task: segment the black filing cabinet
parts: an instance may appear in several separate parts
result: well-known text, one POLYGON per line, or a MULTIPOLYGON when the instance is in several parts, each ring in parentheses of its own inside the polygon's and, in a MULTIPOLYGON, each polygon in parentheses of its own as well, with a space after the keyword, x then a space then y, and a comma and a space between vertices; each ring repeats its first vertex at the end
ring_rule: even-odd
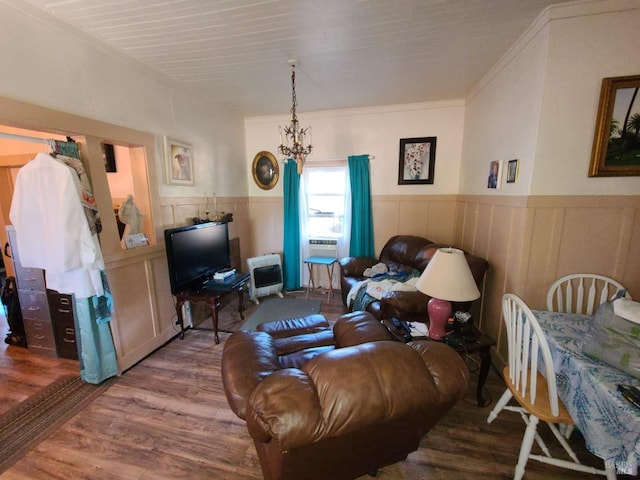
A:
POLYGON ((13 226, 6 226, 18 290, 19 301, 27 338, 27 346, 30 351, 51 357, 78 358, 75 336, 74 318, 72 300, 72 296, 62 294, 46 289, 44 269, 24 267, 21 263, 16 241, 16 233, 13 226), (52 303, 52 293, 55 298, 52 303), (73 357, 70 351, 74 350, 73 357))
POLYGON ((47 290, 48 299, 56 346, 58 356, 63 358, 78 359, 78 351, 76 339, 76 334, 74 322, 74 313, 72 296, 67 294, 61 294, 52 290, 47 290))

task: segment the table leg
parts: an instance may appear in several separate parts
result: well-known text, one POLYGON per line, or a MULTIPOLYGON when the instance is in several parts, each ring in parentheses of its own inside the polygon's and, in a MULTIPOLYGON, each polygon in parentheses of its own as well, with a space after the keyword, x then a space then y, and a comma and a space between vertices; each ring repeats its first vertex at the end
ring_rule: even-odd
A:
POLYGON ((179 297, 176 300, 176 308, 177 318, 176 325, 177 323, 180 327, 180 338, 184 340, 184 320, 182 314, 182 307, 184 303, 184 300, 179 297))
POLYGON ((244 320, 243 311, 243 300, 244 286, 241 286, 238 291, 239 297, 238 312, 240 316, 241 319, 244 320))
POLYGON ((306 299, 308 299, 310 289, 315 287, 313 279, 313 264, 309 263, 307 263, 307 265, 309 273, 309 281, 307 287, 306 295, 306 299))
POLYGON ((328 302, 330 303, 331 301, 333 290, 333 283, 332 283, 334 267, 334 263, 330 264, 332 265, 327 265, 327 271, 329 278, 328 302))
POLYGON ((216 344, 220 343, 219 339, 218 330, 218 309, 220 306, 220 297, 216 296, 210 300, 212 313, 212 319, 214 335, 214 340, 216 344))
POLYGON ((479 356, 481 361, 478 378, 477 390, 476 395, 477 402, 480 407, 484 407, 487 403, 482 395, 485 383, 490 369, 491 362, 490 347, 483 349, 479 352, 479 356))

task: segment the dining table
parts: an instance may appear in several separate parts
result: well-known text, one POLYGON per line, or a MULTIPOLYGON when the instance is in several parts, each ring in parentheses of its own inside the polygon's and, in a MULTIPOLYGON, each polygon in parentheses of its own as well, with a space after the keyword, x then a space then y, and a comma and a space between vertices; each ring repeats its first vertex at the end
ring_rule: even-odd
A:
POLYGON ((636 476, 640 459, 640 409, 629 402, 617 391, 618 385, 640 386, 640 380, 621 370, 586 355, 582 350, 583 343, 588 333, 593 316, 589 315, 543 311, 532 311, 546 337, 551 353, 556 374, 558 394, 584 438, 588 450, 605 461, 614 463, 617 473, 636 476))

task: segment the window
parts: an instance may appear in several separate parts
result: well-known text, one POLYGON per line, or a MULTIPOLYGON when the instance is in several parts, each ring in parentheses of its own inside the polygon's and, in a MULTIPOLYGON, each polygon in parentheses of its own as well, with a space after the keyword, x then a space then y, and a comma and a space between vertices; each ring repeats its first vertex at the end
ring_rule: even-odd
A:
POLYGON ((307 210, 307 234, 309 238, 343 238, 345 229, 345 196, 347 177, 347 167, 312 167, 306 164, 304 173, 307 210))

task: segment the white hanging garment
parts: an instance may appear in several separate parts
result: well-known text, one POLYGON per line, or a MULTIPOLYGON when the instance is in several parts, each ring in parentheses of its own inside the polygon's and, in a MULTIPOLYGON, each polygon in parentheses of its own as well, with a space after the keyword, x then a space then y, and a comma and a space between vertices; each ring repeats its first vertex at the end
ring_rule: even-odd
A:
POLYGON ((16 230, 16 238, 22 264, 26 267, 45 269, 47 287, 62 293, 73 294, 78 298, 87 298, 95 295, 102 296, 104 292, 100 275, 100 270, 105 268, 97 236, 91 234, 81 201, 81 187, 77 174, 69 167, 48 154, 39 153, 34 159, 20 169, 18 173, 10 213, 10 219, 16 230))

